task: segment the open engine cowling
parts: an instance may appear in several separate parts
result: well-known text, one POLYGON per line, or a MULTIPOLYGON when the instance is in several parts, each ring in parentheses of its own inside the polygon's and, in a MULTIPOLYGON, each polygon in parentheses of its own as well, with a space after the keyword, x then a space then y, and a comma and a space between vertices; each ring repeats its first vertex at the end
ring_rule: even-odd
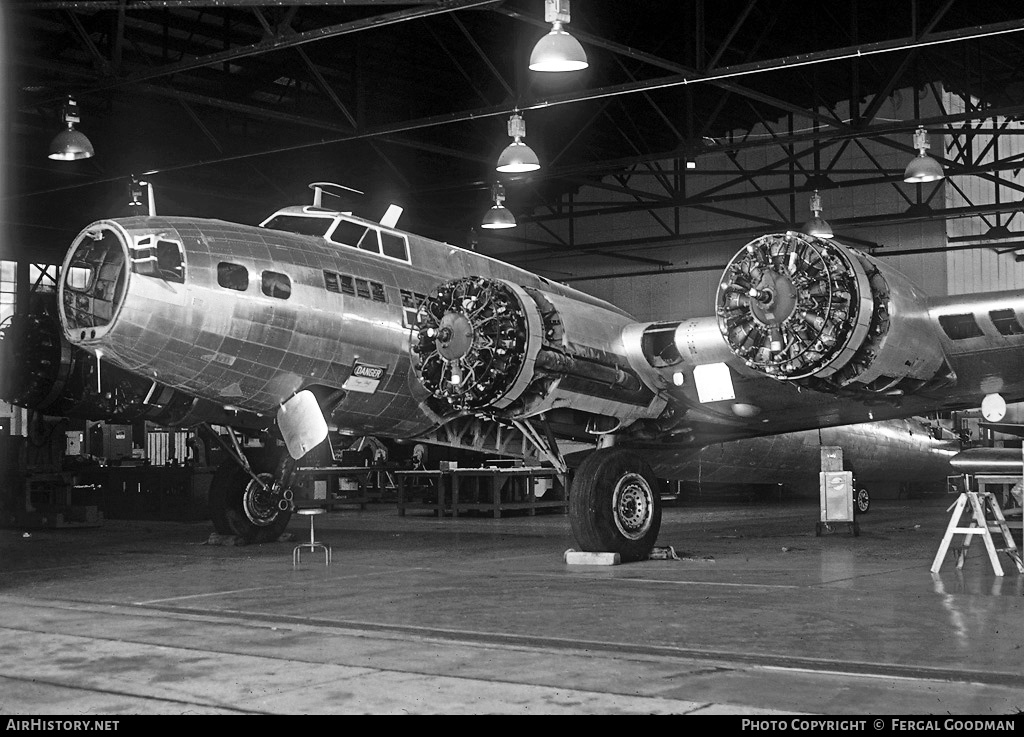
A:
POLYGON ((413 352, 417 354, 420 380, 431 394, 447 401, 454 409, 476 409, 488 406, 502 407, 518 398, 531 374, 539 348, 540 319, 535 309, 526 309, 531 300, 522 289, 510 283, 478 277, 469 277, 448 282, 440 286, 423 304, 418 312, 416 341, 413 352))
POLYGON ((881 392, 905 393, 948 377, 948 369, 928 316, 926 296, 898 272, 867 255, 836 242, 791 232, 763 236, 747 244, 729 263, 720 282, 717 299, 718 326, 730 349, 752 368, 778 380, 791 381, 824 390, 845 388, 881 392))
POLYGON ((449 281, 435 288, 419 308, 411 346, 417 378, 443 412, 481 410, 515 419, 565 407, 596 417, 616 418, 615 427, 641 417, 654 417, 665 404, 640 378, 627 360, 622 342, 622 329, 634 321, 620 312, 567 294, 546 291, 490 277, 470 276, 449 281))

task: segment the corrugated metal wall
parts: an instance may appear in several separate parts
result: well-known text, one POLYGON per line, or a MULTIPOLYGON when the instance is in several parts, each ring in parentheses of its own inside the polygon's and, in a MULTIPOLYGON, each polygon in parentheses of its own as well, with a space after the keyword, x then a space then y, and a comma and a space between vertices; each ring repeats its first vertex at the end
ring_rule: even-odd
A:
POLYGON ((987 291, 1017 289, 1024 289, 1024 263, 1015 262, 1013 253, 999 255, 994 249, 974 249, 949 252, 947 257, 948 291, 950 295, 987 291))
MULTIPOLYGON (((1006 227, 1013 232, 1022 228, 1019 212, 958 219, 947 221, 947 232, 952 250, 947 253, 947 288, 950 295, 995 290, 1024 289, 1024 263, 1016 262, 1012 246, 984 245, 968 250, 958 250, 970 245, 970 241, 956 240, 973 237, 984 240, 992 228, 1006 227)), ((1020 201, 1024 175, 1020 168, 990 173, 985 176, 949 176, 945 185, 945 207, 952 208, 1020 201)), ((1006 157, 1024 155, 1024 123, 998 118, 982 122, 985 127, 994 127, 1002 131, 997 139, 986 133, 947 137, 942 146, 946 156, 966 155, 967 159, 982 164, 1006 157)), ((948 95, 947 108, 953 114, 967 110, 965 100, 948 95)), ((972 105, 977 106, 979 101, 972 100, 972 105)))

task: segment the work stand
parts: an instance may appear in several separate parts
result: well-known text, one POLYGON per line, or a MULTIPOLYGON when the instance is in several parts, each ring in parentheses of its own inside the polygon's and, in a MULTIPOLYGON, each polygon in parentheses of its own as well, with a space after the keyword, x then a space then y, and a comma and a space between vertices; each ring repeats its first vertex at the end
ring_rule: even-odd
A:
POLYGON ((956 502, 946 510, 953 511, 950 521, 931 568, 931 573, 938 573, 955 535, 960 534, 965 535, 962 547, 953 549, 957 559, 957 568, 962 570, 973 536, 981 535, 996 576, 1003 576, 1004 572, 998 557, 999 552, 1005 553, 1014 561, 1019 573, 1024 574, 1024 562, 1012 536, 1005 518, 997 500, 992 492, 980 492, 966 491, 961 493, 956 502), (962 516, 970 506, 971 521, 969 526, 965 527, 960 526, 962 516), (997 548, 991 532, 1000 532, 1003 539, 1003 547, 997 548))

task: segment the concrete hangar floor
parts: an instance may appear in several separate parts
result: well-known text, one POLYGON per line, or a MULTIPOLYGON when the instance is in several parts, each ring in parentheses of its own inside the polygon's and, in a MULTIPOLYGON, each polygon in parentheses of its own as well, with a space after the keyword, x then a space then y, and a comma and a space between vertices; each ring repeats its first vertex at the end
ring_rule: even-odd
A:
MULTIPOLYGON (((0 530, 0 713, 72 715, 258 713, 299 714, 879 714, 1008 715, 1024 709, 1024 673, 1020 667, 1024 629, 1024 579, 1010 563, 997 578, 978 540, 960 572, 951 560, 935 575, 928 571, 948 521, 949 495, 917 499, 876 501, 856 537, 842 530, 816 537, 817 502, 687 505, 667 507, 659 545, 672 545, 681 560, 653 560, 610 567, 565 565, 563 553, 574 545, 566 516, 446 518, 417 513, 401 517, 388 504, 334 512, 317 518, 317 535, 333 547, 333 563, 309 553, 293 568, 292 541, 241 547, 207 545, 209 524, 110 520, 94 529, 0 530)), ((299 541, 308 534, 308 522, 296 516, 289 529, 299 541)))

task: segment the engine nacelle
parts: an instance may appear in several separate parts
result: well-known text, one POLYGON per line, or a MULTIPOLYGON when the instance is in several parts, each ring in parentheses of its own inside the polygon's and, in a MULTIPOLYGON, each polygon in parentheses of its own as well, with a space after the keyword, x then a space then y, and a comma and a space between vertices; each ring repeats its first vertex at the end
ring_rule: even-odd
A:
POLYGON ((927 297, 898 272, 867 255, 836 242, 798 233, 765 235, 747 244, 729 263, 720 282, 716 309, 720 331, 731 350, 752 368, 774 378, 826 391, 863 390, 878 393, 909 393, 925 385, 949 380, 949 371, 927 310, 927 297))
POLYGON ((420 306, 411 348, 418 379, 444 411, 483 411, 514 419, 565 407, 599 417, 614 418, 618 421, 601 427, 622 427, 637 419, 657 416, 665 404, 631 368, 622 345, 622 329, 633 322, 621 313, 563 295, 492 278, 473 276, 448 281, 434 290, 420 306))

